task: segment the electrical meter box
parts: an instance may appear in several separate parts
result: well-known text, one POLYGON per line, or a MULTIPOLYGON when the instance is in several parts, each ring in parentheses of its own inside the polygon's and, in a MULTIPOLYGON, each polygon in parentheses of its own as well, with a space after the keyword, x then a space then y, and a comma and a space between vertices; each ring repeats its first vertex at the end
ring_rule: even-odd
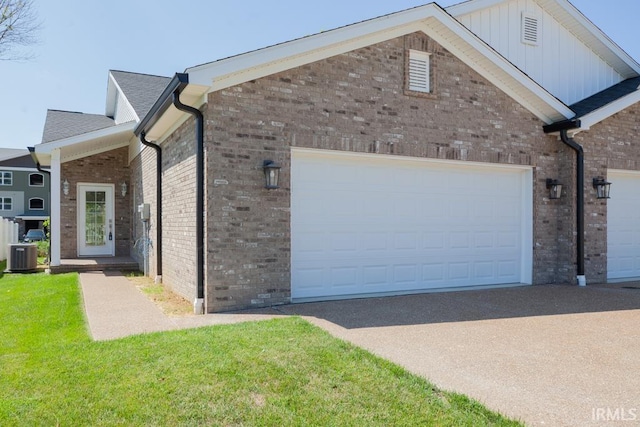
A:
POLYGON ((138 211, 140 214, 140 219, 143 221, 149 221, 150 217, 150 204, 140 204, 138 207, 138 211))

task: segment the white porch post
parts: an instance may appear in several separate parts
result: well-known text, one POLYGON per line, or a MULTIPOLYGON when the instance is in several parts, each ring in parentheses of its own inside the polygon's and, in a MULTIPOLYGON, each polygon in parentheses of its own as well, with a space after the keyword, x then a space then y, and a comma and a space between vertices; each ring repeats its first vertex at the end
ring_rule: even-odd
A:
POLYGON ((61 222, 61 172, 60 149, 54 149, 51 154, 51 166, 50 170, 51 174, 50 178, 51 182, 51 201, 50 224, 50 243, 51 255, 50 266, 59 266, 61 262, 60 249, 61 227, 60 220, 61 222))

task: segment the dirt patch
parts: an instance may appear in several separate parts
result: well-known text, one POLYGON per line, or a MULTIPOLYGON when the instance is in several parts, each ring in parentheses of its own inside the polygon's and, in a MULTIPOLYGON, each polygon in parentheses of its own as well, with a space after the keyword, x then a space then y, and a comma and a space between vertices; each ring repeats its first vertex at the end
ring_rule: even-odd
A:
POLYGON ((157 284, 149 277, 133 275, 127 275, 127 277, 135 286, 161 309, 167 316, 189 316, 193 315, 193 307, 190 302, 174 292, 163 284, 157 284))

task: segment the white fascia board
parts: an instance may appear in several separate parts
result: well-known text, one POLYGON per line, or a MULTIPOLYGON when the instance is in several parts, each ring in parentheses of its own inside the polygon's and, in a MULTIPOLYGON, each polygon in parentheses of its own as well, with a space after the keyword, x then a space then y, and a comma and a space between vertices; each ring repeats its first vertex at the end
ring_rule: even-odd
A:
POLYGON ((37 168, 33 167, 34 168, 16 167, 4 167, 0 166, 0 170, 7 171, 17 171, 36 172, 37 170, 37 168))
MULTIPOLYGON (((137 114, 137 113, 124 93, 111 73, 109 73, 109 80, 110 80, 120 96, 120 100, 121 99, 125 100, 127 106, 133 114, 137 123, 140 119, 137 114)), ((112 115, 106 114, 108 116, 115 118, 115 103, 117 98, 118 98, 115 92, 112 99, 107 98, 107 109, 109 109, 109 102, 112 102, 110 110, 112 111, 112 115)))
POLYGON ((109 71, 107 87, 107 92, 105 108, 105 115, 108 117, 115 117, 115 106, 117 94, 116 84, 113 75, 109 71))
POLYGON ((187 69, 191 82, 210 86, 210 92, 219 90, 340 54, 414 32, 421 31, 431 37, 502 90, 518 101, 547 124, 572 117, 576 115, 564 104, 545 90, 437 5, 431 4, 353 25, 215 62, 187 69))
MULTIPOLYGON (((50 165, 51 159, 51 154, 56 150, 61 150, 72 147, 80 152, 83 145, 87 145, 97 140, 108 138, 114 138, 120 136, 127 136, 127 134, 133 135, 133 130, 137 123, 133 121, 111 127, 51 142, 39 144, 35 146, 35 153, 42 166, 46 166, 50 165)), ((84 152, 79 158, 86 157, 93 154, 104 151, 89 150, 84 152)), ((130 138, 126 138, 127 144, 122 145, 128 145, 130 138)), ((73 160, 65 157, 65 161, 73 160)))
POLYGON ((476 0, 472 1, 467 1, 450 6, 445 8, 446 12, 457 18, 458 17, 468 14, 473 13, 480 10, 492 7, 500 3, 504 2, 504 0, 476 0))
POLYGON ((636 91, 611 103, 604 106, 584 116, 580 117, 581 127, 577 130, 582 131, 589 130, 592 126, 631 106, 640 102, 640 90, 636 90, 636 91))
POLYGON ((619 73, 626 79, 640 75, 640 65, 627 53, 606 35, 603 31, 587 18, 572 4, 566 0, 535 0, 542 7, 550 13, 560 22, 566 27, 567 20, 572 20, 577 23, 577 27, 567 28, 590 47, 619 73))
POLYGON ((574 117, 575 113, 567 106, 544 89, 505 58, 472 33, 460 23, 453 19, 444 20, 433 17, 439 22, 429 22, 424 30, 428 35, 488 80, 528 109, 545 123, 549 124, 560 120, 574 117))
MULTIPOLYGON (((542 8, 581 40, 615 69, 624 79, 640 75, 640 65, 585 16, 573 5, 568 0, 533 0, 542 8)), ((505 1, 503 0, 472 0, 452 6, 445 9, 448 13, 457 18, 492 7, 505 1)))
MULTIPOLYGON (((155 123, 153 127, 146 132, 146 140, 161 143, 174 131, 192 115, 179 110, 173 105, 167 109, 159 120, 155 123)), ((180 94, 180 101, 184 104, 199 109, 203 104, 207 102, 207 94, 210 90, 210 85, 205 86, 196 84, 189 83, 180 94)), ((191 81, 191 74, 188 79, 191 81)))
MULTIPOLYGON (((273 70, 284 70, 292 68, 292 63, 296 66, 322 59, 392 38, 395 34, 402 35, 408 32, 397 27, 415 26, 419 21, 430 17, 437 12, 442 13, 442 9, 434 3, 388 15, 280 44, 210 63, 192 67, 186 70, 190 77, 190 83, 207 85, 222 81, 225 76, 230 76, 237 73, 245 73, 249 75, 258 68, 263 68, 267 67, 273 70), (277 67, 278 63, 282 63, 282 67, 277 67)), ((223 88, 217 83, 214 91, 223 88)), ((274 73, 257 73, 262 76, 274 73)), ((248 78, 240 80, 248 81, 253 78, 248 78)), ((224 87, 232 86, 225 83, 224 87)))

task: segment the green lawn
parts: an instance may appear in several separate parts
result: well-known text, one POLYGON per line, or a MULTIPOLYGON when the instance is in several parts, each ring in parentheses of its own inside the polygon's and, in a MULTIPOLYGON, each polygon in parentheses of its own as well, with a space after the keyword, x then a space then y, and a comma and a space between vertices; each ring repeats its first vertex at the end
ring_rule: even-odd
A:
POLYGON ((92 342, 87 335, 76 274, 52 276, 41 274, 21 275, 5 274, 0 280, 0 425, 43 426, 116 425, 314 426, 429 425, 440 426, 521 425, 491 412, 463 396, 438 391, 427 382, 394 365, 333 337, 299 318, 293 318, 144 335, 106 342, 92 342))

